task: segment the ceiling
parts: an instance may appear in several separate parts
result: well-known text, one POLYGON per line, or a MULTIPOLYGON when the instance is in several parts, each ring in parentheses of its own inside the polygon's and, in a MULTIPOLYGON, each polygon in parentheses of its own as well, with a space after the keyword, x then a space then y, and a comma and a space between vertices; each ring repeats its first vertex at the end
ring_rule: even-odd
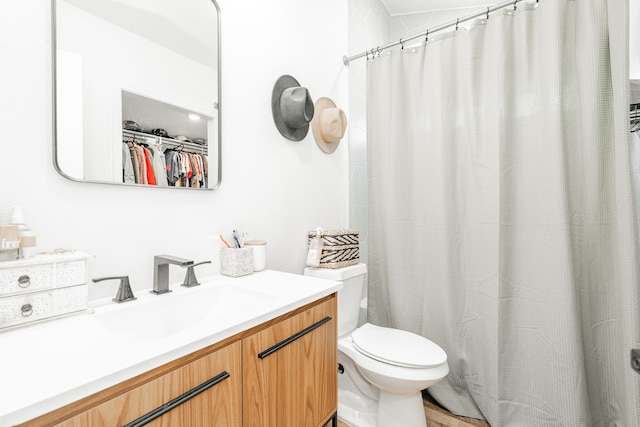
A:
POLYGON ((471 7, 484 6, 496 3, 496 0, 381 0, 389 12, 391 16, 447 9, 462 9, 471 7))

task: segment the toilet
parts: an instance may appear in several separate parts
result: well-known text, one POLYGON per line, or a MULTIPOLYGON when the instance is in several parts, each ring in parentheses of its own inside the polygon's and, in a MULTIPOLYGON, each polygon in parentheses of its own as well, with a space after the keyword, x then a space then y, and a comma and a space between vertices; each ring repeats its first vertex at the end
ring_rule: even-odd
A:
POLYGON ((360 263, 355 265, 337 269, 305 267, 304 275, 343 282, 343 289, 338 292, 338 418, 355 427, 427 427, 421 391, 438 382, 448 374, 447 356, 443 349, 428 339, 410 332, 358 322, 360 316, 362 293, 366 280, 366 264, 360 263))

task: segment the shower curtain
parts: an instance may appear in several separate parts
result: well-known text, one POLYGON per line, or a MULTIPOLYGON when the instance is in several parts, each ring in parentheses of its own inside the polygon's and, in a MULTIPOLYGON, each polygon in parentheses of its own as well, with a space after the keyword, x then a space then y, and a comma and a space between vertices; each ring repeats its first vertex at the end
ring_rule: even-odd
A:
POLYGON ((450 374, 428 392, 455 414, 487 419, 492 426, 604 426, 631 427, 640 425, 640 378, 630 367, 629 349, 640 346, 640 294, 637 238, 629 152, 627 45, 627 2, 616 0, 541 0, 539 4, 518 4, 517 10, 500 10, 470 25, 421 43, 378 56, 367 64, 367 121, 369 184, 369 322, 419 333, 442 346, 448 355, 450 374))

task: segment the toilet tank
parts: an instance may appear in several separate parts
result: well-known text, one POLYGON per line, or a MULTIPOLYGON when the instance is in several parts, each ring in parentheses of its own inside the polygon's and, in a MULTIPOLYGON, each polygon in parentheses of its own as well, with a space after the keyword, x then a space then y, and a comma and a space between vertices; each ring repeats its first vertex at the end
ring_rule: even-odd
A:
POLYGON ((338 293, 338 338, 348 334, 357 328, 360 312, 360 305, 365 284, 367 271, 366 264, 360 263, 355 265, 336 269, 319 268, 309 267, 305 268, 304 275, 319 278, 343 282, 343 288, 338 293))

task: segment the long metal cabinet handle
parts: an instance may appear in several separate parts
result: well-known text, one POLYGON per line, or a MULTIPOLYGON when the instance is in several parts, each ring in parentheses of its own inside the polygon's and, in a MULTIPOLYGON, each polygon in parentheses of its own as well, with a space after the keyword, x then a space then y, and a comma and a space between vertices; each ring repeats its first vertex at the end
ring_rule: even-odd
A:
POLYGON ((230 377, 229 373, 225 371, 188 391, 133 421, 125 425, 124 427, 141 427, 160 417, 201 393, 205 391, 224 380, 230 377))
POLYGON ((302 330, 293 335, 286 339, 263 351, 258 354, 258 358, 263 359, 282 348, 324 324, 328 322, 333 319, 330 317, 325 317, 325 318, 302 330))

